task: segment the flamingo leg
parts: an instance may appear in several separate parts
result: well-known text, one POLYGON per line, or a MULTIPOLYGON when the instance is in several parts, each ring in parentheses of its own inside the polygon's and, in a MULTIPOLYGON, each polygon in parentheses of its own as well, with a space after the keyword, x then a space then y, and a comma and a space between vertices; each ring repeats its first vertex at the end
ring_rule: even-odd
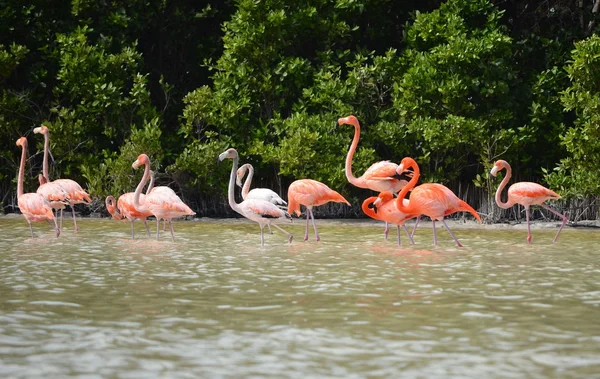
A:
POLYGON ((435 220, 432 220, 433 230, 433 236, 434 242, 434 246, 437 246, 437 240, 436 231, 435 220))
POLYGON ((134 234, 134 219, 132 219, 131 222, 131 236, 132 240, 135 239, 134 234))
POLYGON ((270 223, 268 224, 267 224, 269 229, 269 233, 272 234, 273 234, 270 223))
POLYGON ((263 228, 264 230, 264 226, 263 224, 259 224, 261 233, 261 246, 265 247, 264 246, 264 233, 263 228))
POLYGON ((411 242, 411 244, 415 245, 414 244, 414 241, 411 234, 409 232, 406 226, 407 225, 403 225, 403 227, 407 235, 411 242))
POLYGON ((293 235, 290 233, 286 231, 277 225, 275 224, 273 224, 273 226, 288 236, 288 242, 291 243, 293 239, 293 235))
POLYGON ((157 223, 157 240, 159 240, 160 223, 160 218, 157 217, 156 219, 157 223))
POLYGON ((457 239, 453 233, 447 225, 444 220, 445 219, 441 219, 441 221, 449 233, 455 241, 458 247, 463 247, 463 246, 457 239))
POLYGON ((147 221, 144 217, 143 221, 147 231, 148 237, 150 237, 151 236, 147 222, 147 221))
POLYGON ((72 213, 74 224, 74 231, 77 232, 78 232, 78 228, 77 224, 76 219, 74 208, 74 205, 72 204, 70 204, 71 210, 72 208, 72 213))
POLYGON ((389 226, 387 221, 386 220, 385 225, 384 236, 385 240, 388 240, 389 226))
POLYGON ((167 220, 165 219, 163 219, 163 231, 166 231, 166 224, 167 220))
POLYGON ((529 206, 525 206, 526 214, 526 219, 528 232, 527 239, 527 243, 530 244, 531 242, 532 237, 530 229, 530 215, 529 206))
POLYGON ((308 240, 308 236, 309 220, 309 210, 307 207, 306 214, 306 223, 305 232, 304 241, 306 241, 308 240))
POLYGON ((567 217, 559 213, 545 204, 541 204, 542 207, 548 210, 563 219, 563 221, 553 241, 555 244, 560 233, 566 224, 567 220, 567 217))
POLYGON ((62 232, 63 228, 63 209, 61 209, 60 212, 61 213, 60 216, 60 229, 62 232))
MULTIPOLYGON (((414 225, 413 229, 411 233, 411 242, 412 240, 412 236, 413 238, 415 233, 420 220, 420 216, 418 216, 414 225)), ((414 245, 414 242, 413 243, 414 245)))
POLYGON ((400 225, 397 225, 397 242, 398 246, 401 246, 400 233, 400 225))
POLYGON ((30 229, 32 239, 33 238, 34 238, 33 230, 32 226, 32 222, 28 220, 26 221, 28 222, 30 229))
POLYGON ((173 243, 174 241, 174 231, 171 220, 170 218, 168 221, 171 233, 172 239, 173 243))
POLYGON ((317 241, 320 241, 320 237, 318 233, 313 214, 312 209, 309 208, 308 211, 310 212, 310 216, 311 218, 317 241))

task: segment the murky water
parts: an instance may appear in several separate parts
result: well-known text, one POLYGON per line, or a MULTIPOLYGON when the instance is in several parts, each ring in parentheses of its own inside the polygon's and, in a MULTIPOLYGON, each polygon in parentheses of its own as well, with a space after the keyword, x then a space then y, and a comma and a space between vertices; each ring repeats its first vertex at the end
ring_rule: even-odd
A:
POLYGON ((79 234, 72 233, 69 221, 61 238, 54 239, 47 224, 35 224, 36 239, 30 239, 28 226, 21 217, 2 217, 0 225, 0 377, 61 377, 69 375, 92 377, 294 377, 479 377, 600 377, 600 231, 565 229, 557 244, 551 244, 556 229, 534 230, 534 245, 525 245, 525 230, 497 230, 487 227, 454 229, 465 248, 456 248, 445 231, 439 233, 440 247, 432 247, 431 229, 419 228, 415 246, 396 247, 393 231, 389 242, 383 241, 381 224, 319 220, 322 242, 302 242, 304 223, 300 220, 287 227, 297 238, 290 246, 281 234, 266 235, 267 246, 261 249, 257 225, 239 220, 213 220, 176 223, 176 242, 147 239, 140 223, 135 226, 140 240, 129 241, 129 225, 109 220, 81 219, 79 234))

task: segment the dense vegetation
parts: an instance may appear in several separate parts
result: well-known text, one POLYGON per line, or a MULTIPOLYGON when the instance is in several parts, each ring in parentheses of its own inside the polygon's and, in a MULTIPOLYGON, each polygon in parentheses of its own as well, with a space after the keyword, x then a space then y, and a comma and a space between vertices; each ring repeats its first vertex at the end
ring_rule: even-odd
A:
MULTIPOLYGON (((228 147, 237 147, 243 162, 250 162, 256 167, 256 185, 272 187, 281 194, 294 179, 308 177, 325 182, 357 203, 369 193, 349 186, 343 173, 344 159, 353 134, 352 127, 336 127, 337 118, 354 113, 364 127, 354 164, 356 173, 361 173, 374 161, 412 156, 421 164, 423 180, 446 183, 484 213, 492 213, 487 196, 499 181, 486 175, 495 159, 509 160, 518 179, 541 181, 565 196, 571 219, 591 216, 577 209, 579 198, 593 204, 600 194, 600 38, 596 34, 600 0, 305 0, 244 0, 212 2, 208 0, 30 1, 4 0, 0 5, 0 137, 4 142, 0 150, 0 200, 7 211, 15 210, 15 181, 18 153, 14 140, 23 135, 30 137, 31 153, 42 151, 43 139, 30 131, 43 123, 51 129, 52 177, 69 177, 80 182, 97 201, 94 210, 100 209, 104 196, 132 190, 141 173, 132 174, 131 163, 143 151, 150 156, 161 183, 173 186, 200 216, 223 215, 226 209, 223 200, 229 167, 216 166, 216 156, 228 147)), ((27 190, 36 189, 35 177, 41 170, 41 153, 30 158, 27 190)))

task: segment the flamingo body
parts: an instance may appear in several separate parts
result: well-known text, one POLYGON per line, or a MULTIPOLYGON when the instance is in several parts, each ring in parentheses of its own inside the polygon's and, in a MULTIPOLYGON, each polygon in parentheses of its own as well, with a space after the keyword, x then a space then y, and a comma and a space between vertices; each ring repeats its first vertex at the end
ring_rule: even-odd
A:
POLYGON ((253 166, 250 164, 243 164, 236 172, 236 183, 242 187, 242 198, 245 200, 250 199, 257 199, 267 201, 279 206, 285 206, 288 204, 274 191, 267 188, 255 188, 251 190, 248 188, 250 188, 254 172, 253 166), (248 176, 242 186, 242 179, 246 174, 248 171, 248 176))
MULTIPOLYGON (((409 234, 405 226, 405 221, 420 215, 407 214, 399 211, 396 206, 393 194, 389 191, 381 192, 377 197, 370 197, 363 201, 362 205, 362 209, 365 214, 373 219, 383 221, 397 225, 397 241, 399 246, 401 243, 399 230, 400 226, 403 226, 409 238, 413 244, 412 235, 409 234)), ((408 206, 408 200, 404 198, 403 203, 408 206)))

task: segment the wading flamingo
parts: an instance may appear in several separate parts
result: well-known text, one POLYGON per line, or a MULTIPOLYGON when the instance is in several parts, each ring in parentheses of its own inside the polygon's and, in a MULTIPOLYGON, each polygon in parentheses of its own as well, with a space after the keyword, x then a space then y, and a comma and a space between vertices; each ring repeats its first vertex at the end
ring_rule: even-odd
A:
POLYGON ((18 205, 24 217, 29 224, 32 239, 34 237, 32 225, 32 222, 38 222, 47 221, 53 228, 57 237, 60 235, 60 231, 56 223, 56 220, 48 201, 43 195, 36 193, 24 193, 23 187, 25 163, 27 148, 27 140, 25 137, 21 137, 16 141, 16 145, 22 148, 21 160, 18 173, 17 190, 18 205), (49 221, 54 219, 54 225, 49 221))
POLYGON ((233 161, 228 190, 228 201, 231 208, 239 214, 259 224, 261 232, 261 245, 264 246, 264 226, 273 223, 273 226, 281 231, 288 236, 288 241, 290 244, 294 236, 274 223, 279 222, 291 221, 291 216, 285 211, 273 204, 267 201, 258 199, 247 199, 239 203, 235 203, 234 190, 239 158, 237 150, 230 148, 219 155, 218 160, 219 163, 226 159, 232 159, 233 161))
MULTIPOLYGON (((40 127, 33 128, 34 134, 42 133, 44 136, 43 174, 44 180, 49 183, 53 183, 60 186, 68 195, 68 203, 72 210, 73 219, 75 232, 78 232, 78 228, 74 209, 74 205, 83 203, 86 204, 91 204, 91 197, 82 188, 78 183, 70 179, 58 179, 51 182, 49 178, 48 167, 49 141, 49 130, 47 126, 43 125, 40 127)), ((63 213, 63 209, 61 209, 60 229, 62 230, 63 213)))
POLYGON ((157 240, 159 240, 159 225, 161 219, 167 220, 170 228, 172 239, 174 242, 174 233, 171 220, 174 218, 195 214, 175 193, 167 190, 156 187, 146 194, 145 198, 141 200, 141 191, 148 181, 150 174, 150 160, 146 154, 141 154, 131 166, 135 169, 144 164, 145 167, 143 176, 134 193, 133 204, 136 210, 143 213, 149 212, 156 217, 157 225, 157 240))
MULTIPOLYGON (((236 176, 236 184, 242 188, 242 200, 251 199, 258 199, 270 202, 282 208, 288 205, 277 193, 270 189, 266 188, 256 188, 249 190, 254 173, 253 165, 247 163, 238 168, 236 176), (248 175, 242 187, 242 180, 248 171, 248 175)), ((270 234, 272 234, 271 226, 268 224, 270 234)))
POLYGON ((500 208, 507 209, 511 207, 515 204, 520 204, 524 206, 526 212, 527 230, 528 228, 527 242, 531 243, 532 236, 530 229, 530 205, 539 205, 562 218, 563 221, 553 241, 555 243, 560 233, 567 221, 567 217, 559 213, 545 204, 545 201, 551 199, 559 199, 562 197, 551 190, 546 188, 539 184, 531 182, 520 182, 512 184, 508 190, 508 202, 501 202, 501 193, 507 184, 511 177, 512 171, 510 166, 505 160, 497 160, 489 173, 495 177, 500 170, 506 169, 506 174, 498 188, 495 195, 495 201, 500 208))
POLYGON ((481 223, 480 216, 472 207, 462 200, 457 197, 449 188, 437 183, 426 183, 419 186, 415 187, 420 175, 420 169, 416 162, 411 157, 406 157, 401 162, 397 170, 400 175, 405 170, 411 169, 414 171, 412 179, 409 182, 400 192, 396 201, 396 206, 399 211, 408 214, 426 215, 432 219, 434 245, 437 245, 436 227, 435 224, 436 220, 441 221, 456 243, 458 247, 462 246, 445 222, 444 217, 457 212, 470 212, 481 223), (407 194, 412 190, 407 206, 404 201, 407 194))
POLYGON ((341 195, 324 184, 318 181, 310 179, 302 179, 292 182, 288 189, 288 213, 291 214, 295 213, 298 217, 301 214, 300 205, 306 206, 306 224, 304 240, 305 242, 308 238, 309 217, 311 218, 317 242, 321 239, 318 233, 313 214, 312 207, 322 205, 329 202, 343 202, 350 206, 350 203, 341 195))
MULTIPOLYGON (((355 177, 352 171, 352 165, 353 157, 358 145, 360 137, 360 125, 358 120, 353 114, 346 117, 338 119, 337 126, 348 124, 354 126, 355 131, 353 139, 345 160, 345 174, 349 183, 360 188, 370 189, 377 192, 382 192, 387 191, 396 194, 407 184, 407 180, 401 175, 396 174, 398 165, 389 161, 382 161, 374 163, 367 169, 363 175, 358 178, 355 177)), ((385 221, 385 238, 387 239, 389 228, 388 223, 385 221)))
POLYGON ((68 194, 66 192, 59 184, 52 182, 48 183, 42 174, 39 174, 38 179, 40 185, 36 191, 36 193, 40 194, 49 201, 50 207, 54 210, 56 210, 56 217, 58 217, 58 212, 60 209, 61 214, 69 200, 68 194))
MULTIPOLYGON (((367 198, 362 204, 362 211, 368 216, 376 220, 385 221, 397 225, 397 242, 399 246, 401 245, 400 236, 400 226, 402 226, 411 242, 411 244, 414 244, 412 233, 409 233, 404 222, 415 217, 420 217, 416 214, 414 215, 402 213, 397 209, 393 194, 388 191, 383 191, 378 196, 367 198)), ((404 199, 405 205, 408 205, 408 200, 404 199)))

